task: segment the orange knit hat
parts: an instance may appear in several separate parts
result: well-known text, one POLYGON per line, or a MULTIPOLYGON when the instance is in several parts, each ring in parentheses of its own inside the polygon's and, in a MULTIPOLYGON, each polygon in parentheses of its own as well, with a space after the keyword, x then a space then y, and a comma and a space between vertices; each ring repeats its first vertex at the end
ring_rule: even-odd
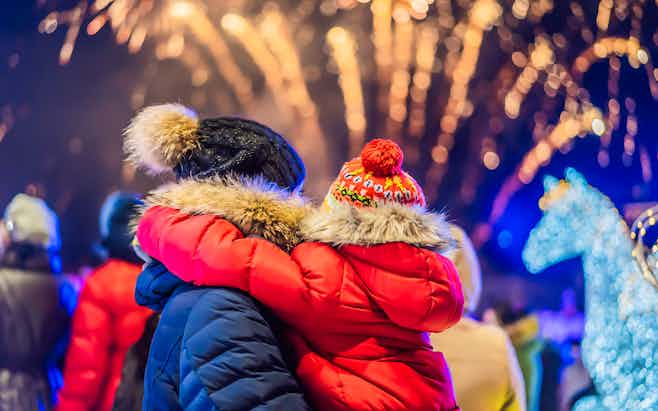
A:
POLYGON ((405 205, 414 205, 425 206, 425 199, 423 191, 417 182, 401 168, 404 156, 401 149, 395 142, 385 139, 375 139, 366 144, 360 156, 344 164, 337 178, 332 185, 325 199, 325 204, 331 208, 338 203, 344 203, 359 207, 376 207, 378 202, 394 202, 405 205))

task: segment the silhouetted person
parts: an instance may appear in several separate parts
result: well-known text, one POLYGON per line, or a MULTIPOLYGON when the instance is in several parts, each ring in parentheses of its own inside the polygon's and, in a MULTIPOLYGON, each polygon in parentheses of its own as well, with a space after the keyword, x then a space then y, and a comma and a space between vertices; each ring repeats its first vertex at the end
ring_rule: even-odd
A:
POLYGON ((66 283, 58 276, 61 265, 59 257, 60 243, 57 215, 42 200, 20 193, 9 204, 0 223, 0 411, 33 411, 51 409, 55 391, 62 379, 57 366, 65 348, 69 319, 66 297, 66 283))

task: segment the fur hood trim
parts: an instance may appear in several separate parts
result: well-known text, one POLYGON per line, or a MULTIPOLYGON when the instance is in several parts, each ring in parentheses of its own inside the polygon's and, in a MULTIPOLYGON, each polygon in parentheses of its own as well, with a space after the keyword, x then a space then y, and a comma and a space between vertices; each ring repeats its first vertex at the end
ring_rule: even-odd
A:
POLYGON ((150 193, 145 200, 145 208, 158 205, 178 209, 186 213, 198 215, 213 214, 224 218, 239 228, 247 236, 260 236, 287 251, 303 241, 298 231, 300 223, 310 209, 301 197, 283 190, 262 178, 229 177, 198 180, 189 179, 163 186, 150 193))
POLYGON ((376 208, 359 208, 340 204, 331 209, 323 207, 309 214, 302 222, 301 226, 303 238, 307 241, 315 241, 330 244, 335 246, 352 245, 358 245, 367 246, 395 242, 401 242, 424 248, 432 249, 442 252, 450 251, 454 245, 454 240, 444 214, 440 213, 433 213, 420 206, 411 207, 393 203, 379 203, 376 208))

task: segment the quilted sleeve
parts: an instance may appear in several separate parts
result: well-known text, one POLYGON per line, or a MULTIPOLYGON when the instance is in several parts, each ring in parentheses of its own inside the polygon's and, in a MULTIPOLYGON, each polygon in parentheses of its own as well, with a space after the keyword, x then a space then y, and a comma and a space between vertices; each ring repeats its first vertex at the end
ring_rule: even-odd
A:
MULTIPOLYGON (((377 269, 361 268, 361 277, 371 296, 378 306, 386 313, 390 320, 403 327, 428 332, 441 332, 458 322, 463 313, 464 300, 460 281, 453 263, 448 259, 438 254, 428 250, 416 250, 420 255, 410 254, 409 265, 414 267, 411 272, 398 272, 394 270, 388 271, 388 275, 381 275, 377 269)), ((387 248, 383 247, 378 252, 382 253, 381 261, 385 261, 387 248)), ((388 261, 389 268, 399 266, 398 262, 388 261)), ((369 250, 358 250, 363 254, 369 250)))
POLYGON ((414 323, 414 328, 435 332, 443 331, 458 322, 463 315, 464 299, 461 282, 455 267, 451 260, 439 254, 424 250, 432 256, 428 257, 429 275, 426 288, 420 295, 425 304, 426 311, 416 318, 411 318, 414 323))
POLYGON ((99 296, 102 295, 101 284, 97 284, 92 276, 84 286, 76 309, 73 318, 72 335, 70 345, 66 356, 64 372, 64 385, 59 394, 57 411, 80 411, 93 409, 98 399, 104 378, 108 372, 110 351, 111 334, 110 313, 106 310, 105 305, 99 296))
POLYGON ((267 409, 305 410, 309 409, 303 397, 302 391, 286 364, 270 325, 256 302, 246 294, 236 290, 223 288, 210 290, 195 304, 185 325, 182 343, 181 360, 180 402, 185 410, 208 409, 267 409))
POLYGON ((319 278, 308 276, 290 256, 273 244, 260 238, 245 238, 237 228, 222 218, 210 215, 190 215, 167 207, 153 207, 145 213, 138 227, 137 238, 143 250, 153 258, 160 261, 174 274, 184 281, 200 285, 237 288, 248 293, 273 310, 283 319, 290 322, 310 320, 314 318, 310 311, 317 307, 317 302, 326 296, 319 278))
MULTIPOLYGON (((249 241, 237 242, 244 237, 241 232, 233 225, 221 218, 213 215, 191 215, 172 208, 155 206, 148 209, 140 220, 136 235, 141 250, 152 258, 161 262, 173 273, 184 281, 201 284, 205 268, 211 268, 215 260, 210 260, 205 256, 210 255, 215 258, 229 257, 229 262, 243 269, 249 255, 249 241)), ((240 280, 235 272, 230 281, 240 280)))

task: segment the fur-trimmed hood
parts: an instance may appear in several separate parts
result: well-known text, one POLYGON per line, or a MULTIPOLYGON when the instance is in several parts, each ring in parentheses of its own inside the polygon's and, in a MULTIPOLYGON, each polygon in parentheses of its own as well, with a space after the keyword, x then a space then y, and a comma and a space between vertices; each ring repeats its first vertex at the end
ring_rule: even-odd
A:
POLYGON ((392 203, 380 203, 377 207, 361 209, 341 204, 331 209, 324 207, 314 209, 299 196, 285 191, 261 178, 231 177, 199 180, 191 179, 165 185, 151 192, 145 199, 145 209, 154 206, 170 207, 194 215, 213 214, 223 217, 236 226, 247 236, 260 236, 287 251, 304 241, 313 241, 339 246, 352 244, 368 246, 393 242, 401 242, 442 252, 450 251, 456 244, 444 214, 431 212, 422 207, 413 207, 392 203))
POLYGON ((288 251, 303 241, 300 232, 300 223, 311 209, 301 197, 283 190, 261 178, 233 177, 218 178, 198 180, 190 179, 162 186, 150 193, 145 200, 145 207, 162 206, 174 208, 194 215, 211 214, 221 216, 236 226, 247 236, 259 236, 288 251))
POLYGON ((308 214, 301 224, 302 237, 307 241, 315 241, 330 244, 336 246, 351 245, 359 245, 368 246, 393 242, 400 242, 445 253, 454 247, 454 240, 444 214, 440 213, 433 213, 420 206, 413 207, 401 205, 396 203, 380 203, 377 207, 369 208, 359 208, 340 204, 330 208, 322 207, 308 214))

